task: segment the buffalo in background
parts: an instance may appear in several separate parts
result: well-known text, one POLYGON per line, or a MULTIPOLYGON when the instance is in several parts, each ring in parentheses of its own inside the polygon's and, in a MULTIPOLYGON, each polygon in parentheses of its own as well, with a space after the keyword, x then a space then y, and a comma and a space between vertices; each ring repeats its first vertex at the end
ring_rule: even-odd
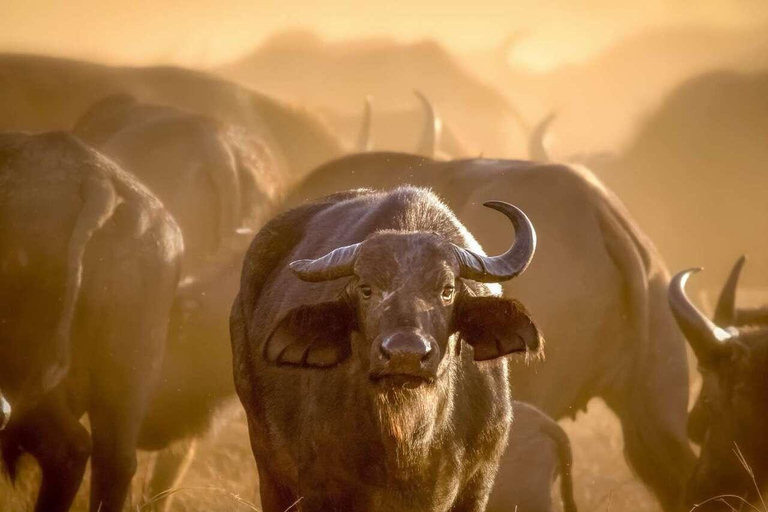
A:
MULTIPOLYGON (((162 452, 156 463, 147 494, 154 496, 179 485, 189 458, 193 455, 195 439, 208 431, 214 418, 234 395, 228 327, 230 307, 237 292, 242 259, 254 234, 278 208, 294 180, 290 172, 281 167, 270 148, 262 139, 241 127, 172 107, 142 103, 128 95, 115 95, 94 104, 76 124, 74 133, 118 162, 147 186, 161 199, 180 226, 184 237, 183 279, 171 312, 167 355, 161 371, 161 380, 142 428, 140 439, 141 447, 153 450, 168 448, 172 442, 184 441, 188 444, 162 452)), ((172 494, 160 504, 167 510, 172 506, 172 494)))
POLYGON ((129 94, 144 102, 175 107, 242 127, 265 141, 283 168, 298 178, 318 165, 345 152, 345 148, 338 138, 317 115, 204 72, 170 66, 146 67, 114 67, 67 59, 17 54, 0 54, 0 83, 3 93, 0 97, 0 129, 36 131, 58 129, 69 130, 94 103, 114 94, 129 94))
POLYGON ((563 512, 577 512, 577 506, 573 495, 572 458, 570 443, 567 435, 557 423, 535 407, 524 402, 515 401, 513 405, 514 417, 507 448, 501 459, 494 486, 485 512, 506 512, 517 509, 521 511, 536 512, 552 512, 551 487, 555 476, 560 475, 560 491, 563 512))
POLYGON ((768 308, 742 309, 736 307, 736 294, 739 277, 746 258, 742 257, 735 265, 721 293, 713 322, 697 309, 685 294, 685 287, 689 278, 697 269, 686 270, 676 275, 669 287, 669 301, 678 322, 696 356, 703 379, 702 389, 690 414, 688 431, 693 441, 701 445, 701 454, 687 490, 686 502, 692 505, 706 502, 711 507, 723 506, 713 499, 719 496, 737 496, 756 504, 760 503, 760 493, 768 482, 768 439, 765 434, 768 428, 768 308))
MULTIPOLYGON (((711 268, 727 268, 735 248, 741 251, 757 254, 768 254, 768 239, 754 234, 768 231, 768 203, 765 199, 768 180, 768 72, 749 74, 716 72, 690 79, 675 90, 643 124, 634 140, 609 169, 599 171, 602 178, 625 202, 656 243, 671 266, 680 268, 695 260, 711 268)), ((768 258, 755 264, 754 273, 764 282, 768 276, 768 258)), ((702 280, 706 287, 716 289, 720 276, 715 272, 702 280)))
POLYGON ((0 388, 14 412, 0 439, 5 468, 13 478, 17 460, 24 451, 34 456, 42 468, 42 480, 35 509, 39 512, 67 512, 81 483, 87 460, 92 457, 91 509, 106 512, 121 512, 136 466, 136 450, 139 434, 162 363, 171 304, 179 277, 183 243, 178 227, 158 200, 142 185, 112 162, 64 132, 38 135, 0 134, 0 245, 3 249, 0 271, 0 388), (78 421, 86 412, 90 421, 91 435, 78 421))

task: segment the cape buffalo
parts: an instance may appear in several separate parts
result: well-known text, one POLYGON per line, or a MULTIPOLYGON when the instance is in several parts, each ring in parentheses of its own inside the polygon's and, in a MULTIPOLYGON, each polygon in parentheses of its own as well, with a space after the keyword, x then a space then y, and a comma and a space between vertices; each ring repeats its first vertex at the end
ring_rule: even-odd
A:
POLYGON ((572 455, 568 436, 557 423, 536 408, 524 402, 515 401, 513 405, 514 417, 507 449, 501 459, 494 487, 491 493, 486 510, 488 512, 510 512, 516 510, 523 512, 552 512, 551 485, 554 478, 559 473, 561 481, 561 494, 564 512, 576 512, 571 471, 572 455))
POLYGON ((38 135, 0 134, 0 324, 0 388, 15 411, 0 439, 5 466, 12 478, 19 455, 26 451, 35 457, 42 468, 42 481, 35 510, 39 512, 67 511, 79 487, 88 458, 92 454, 91 510, 121 512, 136 465, 136 448, 139 431, 162 362, 171 304, 179 277, 183 242, 177 226, 160 202, 132 177, 72 136, 61 132, 38 135), (78 422, 86 411, 90 420, 91 436, 78 422))
POLYGON ((300 510, 398 510, 483 511, 508 434, 512 411, 506 354, 517 352, 537 353, 542 343, 538 329, 519 302, 500 297, 496 283, 514 278, 528 266, 537 243, 533 226, 520 209, 503 202, 489 202, 485 205, 501 212, 515 225, 516 242, 501 256, 488 257, 450 210, 427 190, 407 187, 387 192, 360 190, 335 195, 284 213, 265 226, 255 238, 245 259, 240 291, 232 309, 231 326, 236 390, 247 412, 252 448, 258 466, 262 504, 266 512, 282 512, 298 502, 300 510))
MULTIPOLYGON (((277 208, 293 181, 290 173, 281 168, 270 148, 257 136, 235 126, 173 107, 142 103, 128 95, 116 95, 104 99, 91 107, 74 128, 75 133, 117 161, 136 176, 160 198, 179 224, 184 237, 185 249, 183 264, 185 277, 172 309, 167 356, 163 367, 161 383, 155 395, 140 437, 141 447, 155 450, 166 448, 173 442, 184 439, 188 442, 206 432, 215 414, 235 392, 231 376, 231 353, 228 330, 229 310, 238 288, 241 263, 253 234, 277 208)), ((184 460, 171 461, 186 451, 176 447, 159 455, 163 459, 156 462, 148 491, 151 497, 177 485, 183 476, 184 460)), ((172 496, 154 506, 170 508, 172 496)), ((185 452, 187 460, 193 455, 191 448, 185 452)))
MULTIPOLYGON (((635 137, 609 169, 602 173, 605 182, 623 198, 656 243, 668 264, 681 269, 691 261, 698 261, 703 267, 726 269, 731 263, 733 246, 749 253, 768 254, 768 237, 752 235, 768 231, 768 206, 764 193, 768 188, 768 174, 765 170, 768 159, 768 70, 752 73, 721 71, 705 73, 688 79, 671 92, 637 129, 635 137), (723 243, 710 244, 711 232, 723 232, 723 243), (734 223, 741 223, 749 218, 750 229, 731 229, 734 223), (672 227, 666 220, 670 218, 678 219, 672 227), (711 208, 711 204, 723 204, 724 208, 711 208)), ((700 284, 716 293, 721 277, 713 271, 698 276, 700 284)), ((753 262, 752 271, 758 280, 768 282, 768 257, 753 262)))
POLYGON ((109 96, 92 106, 76 124, 72 131, 80 138, 121 164, 124 169, 134 174, 160 198, 182 228, 185 243, 184 272, 190 279, 201 279, 200 272, 234 258, 232 252, 243 254, 252 235, 249 230, 261 225, 282 199, 292 179, 289 172, 279 172, 276 156, 261 138, 234 125, 172 107, 143 103, 128 95, 109 96))
POLYGON ((286 201, 291 206, 338 191, 358 187, 385 188, 407 183, 434 188, 489 252, 503 250, 505 225, 476 206, 496 197, 524 208, 536 226, 542 253, 523 277, 503 286, 509 296, 518 297, 537 314, 537 319, 548 339, 547 362, 534 369, 522 367, 513 372, 516 398, 532 403, 554 419, 576 414, 593 397, 602 397, 622 421, 626 458, 668 511, 676 508, 695 458, 685 435, 689 388, 685 342, 670 313, 666 299, 668 273, 652 242, 644 235, 621 202, 584 168, 516 161, 478 159, 443 162, 400 153, 371 153, 338 159, 317 169, 286 201))
POLYGON ((342 155, 345 150, 340 140, 316 114, 204 72, 170 66, 144 67, 114 67, 68 59, 18 54, 0 54, 0 82, 3 92, 0 96, 0 131, 70 129, 79 117, 94 103, 110 95, 123 93, 133 95, 143 102, 172 106, 239 126, 264 139, 284 167, 293 176, 300 177, 322 163, 342 155))
POLYGON ((689 436, 701 446, 701 454, 687 489, 687 504, 694 505, 722 495, 736 495, 748 500, 758 500, 760 491, 768 481, 768 436, 768 370, 768 309, 739 310, 735 309, 735 294, 740 273, 744 262, 744 257, 735 265, 721 295, 713 323, 686 298, 685 287, 689 277, 700 269, 691 269, 681 272, 674 277, 669 288, 669 299, 674 315, 696 356, 703 379, 702 389, 689 418, 689 436), (742 456, 751 469, 751 475, 736 456, 742 456))

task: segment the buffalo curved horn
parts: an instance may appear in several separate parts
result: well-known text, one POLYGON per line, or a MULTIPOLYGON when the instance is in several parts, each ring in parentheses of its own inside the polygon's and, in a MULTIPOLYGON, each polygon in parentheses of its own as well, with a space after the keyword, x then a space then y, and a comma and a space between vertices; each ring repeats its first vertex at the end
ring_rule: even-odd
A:
POLYGON ((416 154, 430 158, 435 158, 439 146, 442 132, 442 120, 427 97, 420 90, 414 90, 414 93, 422 104, 425 114, 425 122, 421 137, 416 149, 416 154))
POLYGON ((537 240, 536 232, 532 223, 522 210, 511 204, 500 201, 489 201, 484 203, 484 206, 503 213, 513 224, 515 231, 515 241, 509 249, 501 255, 492 257, 479 255, 471 251, 454 245, 453 248, 460 266, 460 277, 484 283, 495 283, 509 280, 521 274, 530 263, 535 252, 537 240))
POLYGON ((736 325, 736 313, 735 302, 737 287, 742 269, 746 260, 746 256, 742 255, 734 265, 720 293, 716 307, 714 317, 714 323, 718 325, 728 326, 732 326, 736 325))
POLYGON ((538 123, 534 128, 530 135, 528 148, 530 160, 547 163, 552 161, 545 144, 545 139, 548 133, 550 125, 553 123, 557 116, 556 112, 552 112, 538 123))
POLYGON ((728 341, 734 338, 734 335, 716 325, 694 306, 685 293, 685 287, 688 280, 691 275, 700 271, 700 268, 692 268, 678 273, 671 280, 668 291, 668 300, 674 317, 681 330, 687 339, 699 362, 704 365, 714 360, 725 348, 728 341))
POLYGON ((367 152, 371 151, 373 146, 372 133, 372 97, 369 95, 365 97, 363 116, 356 143, 356 150, 359 152, 367 152))
MULTIPOLYGON (((516 235, 514 244, 502 255, 491 257, 480 255, 452 244, 451 245, 460 267, 460 277, 485 283, 495 283, 510 280, 523 272, 532 260, 536 245, 536 233, 532 223, 520 209, 510 204, 499 201, 484 202, 485 206, 501 212, 512 221, 516 235)), ((355 261, 364 242, 338 248, 317 259, 305 259, 292 262, 289 267, 300 279, 310 282, 318 282, 332 280, 353 275, 355 261)))
POLYGON ((719 325, 723 325, 737 327, 748 326, 760 326, 768 324, 768 307, 735 308, 735 296, 738 282, 742 268, 746 260, 746 256, 744 254, 735 264, 723 289, 719 298, 716 311, 715 322, 719 325))
POLYGON ((362 245, 362 242, 338 248, 318 259, 305 259, 295 261, 289 264, 289 267, 301 280, 309 282, 319 282, 337 279, 353 275, 355 261, 362 245))

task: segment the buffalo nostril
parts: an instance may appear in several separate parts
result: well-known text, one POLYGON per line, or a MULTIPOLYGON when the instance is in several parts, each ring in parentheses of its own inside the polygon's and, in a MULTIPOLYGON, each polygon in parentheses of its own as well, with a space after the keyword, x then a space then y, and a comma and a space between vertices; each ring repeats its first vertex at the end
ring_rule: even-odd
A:
POLYGON ((433 351, 430 343, 423 337, 417 334, 400 332, 387 337, 379 346, 379 350, 382 360, 392 364, 411 364, 424 362, 430 357, 433 351))

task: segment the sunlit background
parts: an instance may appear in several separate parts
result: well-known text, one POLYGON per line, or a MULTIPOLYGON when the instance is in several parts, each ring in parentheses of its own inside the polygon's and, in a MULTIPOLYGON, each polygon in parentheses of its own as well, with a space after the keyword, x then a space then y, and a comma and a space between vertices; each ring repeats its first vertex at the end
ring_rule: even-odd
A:
MULTIPOLYGON (((394 2, 318 0, 268 2, 240 0, 74 0, 70 1, 0 0, 0 52, 61 57, 61 66, 35 60, 22 77, 13 58, 0 62, 0 129, 68 129, 105 90, 112 94, 126 82, 129 92, 150 103, 160 98, 175 101, 173 86, 145 85, 146 76, 111 75, 112 68, 81 66, 68 58, 113 66, 181 66, 214 74, 316 115, 344 150, 353 150, 366 96, 372 100, 375 149, 414 151, 424 114, 412 91, 420 90, 432 101, 444 123, 444 157, 529 158, 529 143, 538 123, 552 113, 556 115, 544 142, 552 160, 585 164, 625 202, 641 229, 656 243, 670 271, 704 264, 708 270, 696 279, 695 300, 708 309, 733 260, 742 252, 752 255, 739 300, 760 304, 768 300, 768 49, 768 0, 491 0, 394 2), (60 91, 50 76, 63 83, 60 96, 50 99, 40 92, 60 91)), ((650 496, 622 462, 622 437, 617 421, 602 403, 593 403, 586 421, 564 422, 575 448, 579 500, 586 510, 658 511, 650 496)), ((228 489, 256 502, 258 497, 243 415, 204 440, 187 482, 190 487, 228 489)), ((192 490, 179 498, 177 510, 199 510, 200 503, 220 505, 216 496, 192 490)), ((145 457, 133 487, 140 488, 148 470, 145 457)), ((214 100, 197 105, 207 116, 218 107, 214 100)), ((37 482, 27 478, 19 488, 31 496, 37 482)), ((238 121, 236 100, 223 117, 238 121)), ((187 109, 197 90, 173 106, 187 109)), ((85 510, 86 493, 81 491, 77 510, 85 510)))
POLYGON ((549 71, 565 64, 582 61, 622 39, 650 28, 685 26, 716 30, 757 28, 768 18, 768 3, 762 0, 646 0, 617 2, 610 0, 523 0, 515 2, 481 0, 470 3, 434 1, 395 2, 296 1, 292 0, 276 2, 232 0, 214 1, 154 1, 78 0, 65 2, 5 0, 0 19, 0 48, 9 51, 32 51, 125 64, 172 63, 196 66, 213 66, 243 55, 272 34, 287 28, 308 28, 333 41, 356 37, 385 36, 406 42, 428 37, 440 40, 454 51, 469 52, 496 47, 510 36, 520 37, 519 45, 509 55, 510 65, 537 71, 549 71))

